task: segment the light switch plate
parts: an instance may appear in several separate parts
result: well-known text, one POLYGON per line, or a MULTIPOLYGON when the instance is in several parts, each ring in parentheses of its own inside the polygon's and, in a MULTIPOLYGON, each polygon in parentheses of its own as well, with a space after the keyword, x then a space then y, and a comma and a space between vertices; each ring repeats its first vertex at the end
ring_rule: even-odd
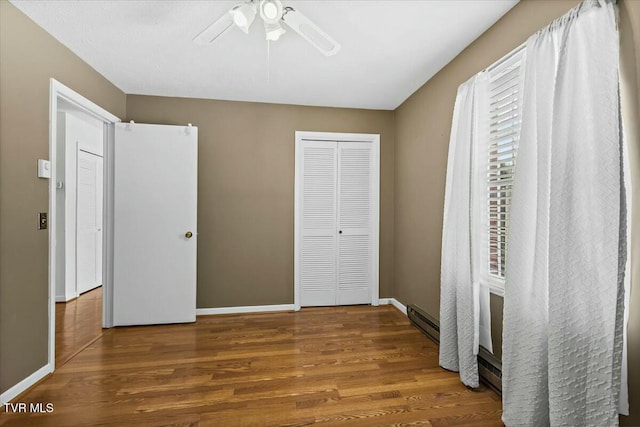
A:
POLYGON ((50 161, 42 159, 38 159, 37 167, 38 177, 41 178, 47 178, 47 179, 51 177, 51 166, 50 161))

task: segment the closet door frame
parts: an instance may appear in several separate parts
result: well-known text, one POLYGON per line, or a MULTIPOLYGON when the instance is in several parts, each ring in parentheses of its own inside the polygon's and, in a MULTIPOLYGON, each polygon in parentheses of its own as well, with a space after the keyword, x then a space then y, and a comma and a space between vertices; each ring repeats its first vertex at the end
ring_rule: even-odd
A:
POLYGON ((372 165, 373 169, 372 178, 372 199, 374 207, 371 218, 370 231, 372 237, 371 242, 372 247, 371 276, 370 303, 374 306, 379 305, 379 250, 380 210, 380 134, 341 133, 302 131, 295 131, 295 166, 294 189, 294 308, 297 312, 301 307, 301 282, 300 278, 301 270, 301 262, 300 255, 302 239, 301 201, 301 186, 302 178, 301 174, 302 156, 303 149, 301 145, 303 141, 330 142, 358 142, 371 144, 373 157, 372 165))

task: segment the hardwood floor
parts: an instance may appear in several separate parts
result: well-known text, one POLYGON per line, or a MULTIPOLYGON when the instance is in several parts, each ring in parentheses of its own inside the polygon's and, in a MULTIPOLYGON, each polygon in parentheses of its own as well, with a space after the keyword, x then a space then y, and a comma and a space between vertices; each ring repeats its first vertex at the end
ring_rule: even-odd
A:
POLYGON ((296 313, 291 312, 199 317, 195 324, 119 328, 105 330, 103 336, 57 370, 54 374, 23 397, 22 402, 54 403, 54 412, 46 414, 2 413, 0 423, 7 426, 124 425, 299 426, 317 423, 357 426, 406 425, 448 426, 502 426, 500 397, 488 389, 473 391, 462 385, 457 374, 438 368, 438 347, 410 325, 407 318, 391 306, 354 306, 350 307, 308 308, 296 313))
POLYGON ((84 347, 101 335, 102 331, 102 286, 81 295, 74 300, 64 303, 56 303, 56 340, 55 344, 56 348, 55 366, 60 367, 84 347))

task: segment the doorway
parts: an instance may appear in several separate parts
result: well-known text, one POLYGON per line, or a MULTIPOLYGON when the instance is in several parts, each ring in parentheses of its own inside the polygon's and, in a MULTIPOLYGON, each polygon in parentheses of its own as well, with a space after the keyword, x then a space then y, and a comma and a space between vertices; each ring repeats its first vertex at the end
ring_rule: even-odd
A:
POLYGON ((104 316, 103 286, 103 223, 105 216, 104 207, 104 174, 103 159, 107 145, 108 125, 121 120, 67 87, 51 78, 50 91, 50 146, 49 154, 51 165, 49 208, 50 215, 49 222, 49 297, 50 301, 49 348, 49 363, 51 371, 64 363, 101 336, 104 316))
POLYGON ((102 262, 103 172, 104 122, 91 115, 81 108, 64 99, 59 99, 57 105, 56 166, 56 178, 55 182, 57 203, 56 216, 57 267, 56 294, 56 365, 60 366, 102 334, 102 262))

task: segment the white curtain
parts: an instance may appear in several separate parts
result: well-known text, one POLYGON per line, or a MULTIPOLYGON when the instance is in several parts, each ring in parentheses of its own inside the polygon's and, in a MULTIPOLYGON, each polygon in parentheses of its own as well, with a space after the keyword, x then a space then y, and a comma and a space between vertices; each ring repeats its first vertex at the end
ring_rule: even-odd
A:
POLYGON ((474 190, 474 176, 481 171, 486 171, 486 164, 483 170, 480 158, 485 159, 487 155, 479 157, 477 153, 483 139, 481 128, 483 121, 482 109, 477 107, 485 90, 486 76, 482 72, 458 87, 454 110, 450 140, 446 182, 442 243, 440 321, 440 366, 446 369, 460 372, 461 381, 466 385, 474 388, 479 386, 477 356, 480 343, 491 351, 491 334, 480 334, 480 325, 485 331, 490 329, 489 288, 480 286, 478 281, 479 273, 472 248, 475 221, 474 206, 484 206, 474 190))
POLYGON ((503 345, 503 420, 507 426, 610 426, 618 423, 623 338, 624 270, 626 259, 626 212, 623 179, 618 88, 618 59, 619 45, 614 5, 610 2, 590 0, 584 3, 527 40, 522 123, 510 218, 504 306, 503 345))

